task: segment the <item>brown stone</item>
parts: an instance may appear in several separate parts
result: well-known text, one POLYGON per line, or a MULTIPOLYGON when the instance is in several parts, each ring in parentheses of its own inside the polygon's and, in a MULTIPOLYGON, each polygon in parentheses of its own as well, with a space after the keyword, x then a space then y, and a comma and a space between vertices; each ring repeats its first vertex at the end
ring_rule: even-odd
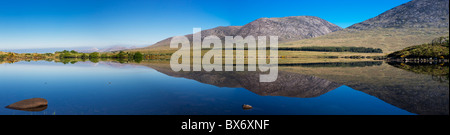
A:
POLYGON ((245 110, 248 110, 254 108, 250 105, 245 104, 241 107, 245 110))
POLYGON ((33 99, 28 99, 17 102, 10 105, 6 106, 6 108, 19 110, 30 111, 41 111, 46 109, 48 104, 48 101, 46 99, 40 98, 31 98, 33 99))

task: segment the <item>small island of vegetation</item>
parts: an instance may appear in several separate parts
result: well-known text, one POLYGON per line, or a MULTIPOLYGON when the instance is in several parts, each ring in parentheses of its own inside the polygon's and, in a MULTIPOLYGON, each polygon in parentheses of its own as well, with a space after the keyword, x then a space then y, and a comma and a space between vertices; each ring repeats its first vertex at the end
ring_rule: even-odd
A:
POLYGON ((449 57, 449 37, 440 37, 435 39, 430 43, 408 47, 399 51, 394 52, 388 55, 387 57, 393 59, 402 59, 406 60, 411 59, 448 59, 449 57))

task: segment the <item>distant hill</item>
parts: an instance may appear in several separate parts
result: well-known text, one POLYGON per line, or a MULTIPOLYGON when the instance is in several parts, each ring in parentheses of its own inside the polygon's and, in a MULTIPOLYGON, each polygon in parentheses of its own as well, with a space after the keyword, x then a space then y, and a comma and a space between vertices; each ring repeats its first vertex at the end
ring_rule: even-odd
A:
POLYGON ((133 47, 115 46, 111 46, 113 47, 101 48, 101 49, 89 47, 81 47, 63 48, 39 48, 21 49, 10 49, 0 50, 0 55, 2 51, 3 52, 7 52, 24 53, 53 53, 57 51, 70 50, 74 50, 78 52, 86 53, 99 52, 111 52, 125 50, 134 49, 137 47, 131 46, 133 47))
POLYGON ((6 52, 23 53, 53 53, 57 51, 70 50, 79 50, 88 49, 88 47, 76 47, 72 48, 66 47, 68 48, 36 48, 20 49, 5 49, 1 50, 0 48, 0 51, 6 52))
POLYGON ((75 51, 83 53, 101 52, 113 52, 127 50, 132 49, 134 49, 137 48, 133 46, 133 47, 116 46, 115 46, 111 47, 105 48, 100 49, 96 48, 79 49, 77 49, 75 51))
MULTIPOLYGON (((317 17, 309 16, 291 16, 293 17, 270 18, 261 18, 247 24, 243 26, 236 26, 218 27, 211 29, 201 31, 202 33, 202 38, 207 37, 205 36, 215 35, 222 39, 226 36, 242 36, 244 37, 252 35, 253 36, 279 36, 279 42, 295 41, 296 40, 307 39, 316 37, 337 31, 342 30, 340 27, 327 21, 317 17)), ((167 38, 150 46, 145 48, 141 48, 140 50, 144 49, 169 49, 169 46, 171 38, 167 38)), ((192 41, 192 34, 184 35, 192 41)))
MULTIPOLYGON (((211 35, 215 35, 222 38, 225 36, 234 35, 240 30, 241 26, 231 26, 223 27, 225 26, 222 26, 211 29, 205 30, 200 31, 202 32, 202 39, 206 37, 211 35)), ((165 39, 154 44, 148 47, 143 48, 145 49, 160 48, 160 49, 164 48, 169 49, 170 42, 172 38, 172 37, 165 39)), ((193 36, 194 35, 190 34, 189 35, 185 35, 191 42, 193 36)))
POLYGON ((341 31, 334 32, 326 35, 315 38, 284 43, 279 46, 291 47, 310 46, 349 46, 366 47, 381 48, 384 52, 389 53, 395 51, 400 50, 409 46, 426 43, 437 37, 445 36, 449 36, 449 0, 414 0, 396 7, 377 16, 360 23, 355 24, 341 31))

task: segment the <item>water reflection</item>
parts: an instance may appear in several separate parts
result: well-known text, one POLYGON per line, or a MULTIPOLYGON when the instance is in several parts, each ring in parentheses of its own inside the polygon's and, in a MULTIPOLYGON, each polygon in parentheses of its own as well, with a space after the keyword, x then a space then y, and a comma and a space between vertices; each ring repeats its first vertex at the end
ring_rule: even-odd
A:
POLYGON ((435 114, 448 115, 449 92, 448 79, 448 65, 409 65, 407 68, 417 72, 411 73, 407 71, 398 70, 395 65, 383 64, 383 61, 372 61, 368 62, 336 63, 307 63, 291 65, 281 65, 278 80, 272 83, 259 83, 257 79, 256 73, 246 72, 237 73, 217 72, 172 72, 168 64, 155 63, 147 64, 141 64, 152 68, 171 76, 182 77, 195 80, 204 83, 222 87, 242 87, 260 95, 299 97, 305 98, 310 97, 316 97, 336 88, 343 84, 376 97, 388 103, 414 113, 437 115, 435 114))
POLYGON ((128 59, 124 58, 61 58, 55 59, 51 58, 45 59, 30 59, 32 58, 24 59, 18 59, 20 58, 14 59, 6 59, 0 58, 0 64, 8 63, 10 64, 22 61, 30 62, 33 61, 43 61, 60 63, 67 64, 74 64, 80 61, 84 62, 88 61, 93 63, 97 63, 101 61, 118 62, 123 64, 128 63, 139 63, 144 60, 143 59, 143 58, 128 59))
POLYGON ((433 78, 433 80, 445 83, 449 83, 449 64, 447 63, 411 63, 393 62, 388 62, 388 64, 398 68, 413 72, 418 74, 422 74, 431 75, 433 78))
POLYGON ((392 65, 384 63, 378 66, 358 67, 303 67, 299 66, 293 67, 280 67, 280 70, 315 76, 345 85, 373 96, 393 105, 413 113, 434 115, 438 114, 443 115, 449 115, 449 83, 441 80, 443 79, 436 79, 436 74, 443 75, 448 74, 448 65, 430 66, 423 67, 423 66, 411 64, 399 69, 397 65, 390 66, 392 65), (406 68, 411 70, 405 70, 406 68), (412 70, 416 72, 411 72, 412 70), (424 73, 425 70, 427 74, 424 73))
MULTIPOLYGON (((449 91, 448 83, 443 83, 435 79, 436 74, 442 75, 438 69, 445 70, 448 77, 448 65, 443 65, 439 68, 435 67, 428 68, 416 67, 416 65, 408 65, 410 69, 421 69, 418 71, 432 71, 431 74, 424 74, 420 72, 411 72, 407 70, 398 68, 396 64, 392 66, 381 61, 376 61, 349 63, 301 63, 294 65, 281 65, 277 81, 270 83, 259 83, 259 73, 255 72, 175 72, 171 70, 168 61, 153 61, 145 60, 139 63, 131 61, 118 61, 112 60, 88 62, 82 62, 82 60, 63 60, 59 61, 55 60, 55 62, 78 65, 87 64, 95 64, 107 65, 113 67, 122 67, 128 65, 136 65, 149 67, 168 76, 185 78, 203 83, 220 87, 233 88, 243 88, 256 94, 263 96, 275 96, 305 98, 321 98, 337 89, 341 89, 347 86, 375 97, 383 101, 412 113, 419 114, 441 114, 448 115, 449 91)), ((185 82, 177 82, 180 86, 187 85, 185 82)), ((241 105, 247 102, 238 102, 239 110, 241 105)), ((140 84, 139 87, 148 87, 144 84, 140 84)), ((256 103, 250 103, 253 105, 258 106, 256 103)), ((365 105, 370 108, 371 105, 365 105)), ((132 86, 123 86, 126 87, 134 87, 132 86)), ((356 97, 347 97, 350 98, 358 98, 356 97)), ((185 87, 188 89, 192 87, 185 87)))
POLYGON ((226 74, 218 72, 205 73, 183 72, 172 72, 165 61, 148 61, 131 64, 122 64, 118 62, 101 61, 97 63, 80 61, 74 64, 66 64, 41 61, 35 62, 22 62, 0 65, 2 77, 0 95, 0 104, 5 106, 18 100, 33 97, 41 97, 47 99, 50 104, 47 109, 40 112, 26 112, 0 108, 0 114, 116 114, 148 114, 165 115, 169 114, 182 115, 275 115, 317 115, 324 114, 328 115, 347 114, 401 114, 408 115, 412 114, 367 94, 357 91, 349 87, 317 77, 295 73, 282 72, 280 81, 272 83, 259 83, 257 73, 239 72, 230 72, 226 74), (252 106, 252 110, 243 110, 243 104, 248 104, 252 106))
POLYGON ((242 87, 255 93, 261 95, 296 97, 306 98, 319 96, 336 88, 343 84, 376 97, 388 103, 414 113, 421 114, 429 114, 434 115, 439 114, 444 115, 448 115, 449 92, 448 79, 446 83, 441 83, 442 78, 436 79, 436 74, 444 76, 448 78, 448 65, 428 66, 424 70, 422 66, 414 65, 410 65, 410 69, 423 69, 420 71, 425 71, 433 73, 435 75, 412 73, 400 70, 388 64, 383 64, 383 61, 371 61, 369 62, 331 63, 307 63, 292 65, 281 65, 278 80, 272 83, 259 83, 257 79, 256 73, 246 72, 173 72, 170 68, 168 64, 155 63, 139 64, 150 67, 170 76, 182 77, 195 80, 204 83, 222 87, 242 87))
POLYGON ((279 71, 278 77, 276 81, 268 83, 259 82, 259 77, 260 73, 256 72, 208 72, 204 71, 196 72, 175 72, 170 69, 170 65, 166 63, 142 63, 139 65, 144 65, 167 75, 177 77, 181 77, 191 79, 207 84, 223 87, 244 88, 252 92, 262 96, 276 96, 295 97, 306 98, 317 97, 341 86, 340 84, 316 77, 308 75, 299 74, 281 71, 279 71))

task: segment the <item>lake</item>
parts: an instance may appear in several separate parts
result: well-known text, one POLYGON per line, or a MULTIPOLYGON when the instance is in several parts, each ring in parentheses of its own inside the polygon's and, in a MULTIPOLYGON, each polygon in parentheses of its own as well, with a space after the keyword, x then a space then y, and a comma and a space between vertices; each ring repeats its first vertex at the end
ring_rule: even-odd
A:
POLYGON ((58 63, 51 61, 21 61, 10 64, 6 63, 0 64, 0 107, 0 115, 443 115, 448 115, 449 92, 448 73, 448 65, 439 65, 423 69, 417 65, 409 65, 379 61, 343 63, 300 63, 280 64, 280 69, 277 81, 270 83, 259 83, 259 72, 175 72, 171 70, 167 61, 143 61, 139 63, 120 63, 111 61, 89 62, 58 63), (3 107, 18 101, 37 97, 48 99, 48 107, 41 111, 25 111, 9 109, 3 107), (254 109, 246 110, 242 109, 243 104, 250 104, 254 109), (419 67, 423 72, 418 71, 413 67, 419 67))

